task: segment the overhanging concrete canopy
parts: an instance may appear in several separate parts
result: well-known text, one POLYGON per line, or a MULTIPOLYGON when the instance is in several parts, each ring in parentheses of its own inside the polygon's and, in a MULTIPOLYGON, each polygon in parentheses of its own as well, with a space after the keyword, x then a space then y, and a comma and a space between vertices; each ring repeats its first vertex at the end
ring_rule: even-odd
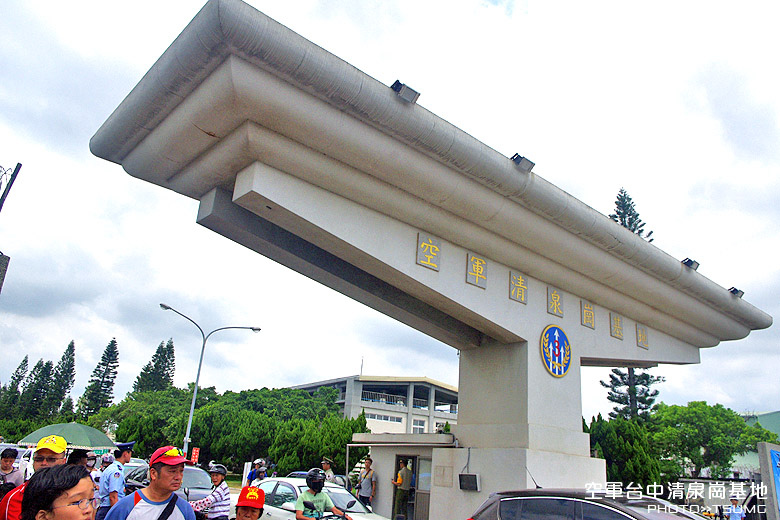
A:
MULTIPOLYGON (((635 320, 691 346, 709 347, 771 325, 772 318, 533 173, 523 174, 511 160, 421 107, 401 101, 391 89, 238 0, 210 0, 93 137, 89 146, 95 155, 120 164, 129 174, 202 201, 198 222, 458 348, 471 348, 491 339, 505 344, 528 339, 517 329, 467 306, 454 295, 440 293, 401 270, 352 246, 339 233, 341 221, 328 228, 317 213, 304 217, 288 209, 297 203, 283 187, 301 188, 314 203, 329 196, 344 212, 330 215, 331 220, 367 208, 366 218, 386 219, 431 233, 464 249, 482 252, 491 259, 635 320)), ((616 357, 602 362, 627 364, 636 360, 616 357)), ((692 362, 684 357, 654 362, 692 362)), ((599 359, 582 358, 585 363, 600 364, 599 359)))

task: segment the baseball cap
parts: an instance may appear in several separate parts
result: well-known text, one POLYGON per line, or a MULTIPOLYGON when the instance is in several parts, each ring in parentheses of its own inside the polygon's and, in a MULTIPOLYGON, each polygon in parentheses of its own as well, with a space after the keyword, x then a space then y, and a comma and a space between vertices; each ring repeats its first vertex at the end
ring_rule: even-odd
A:
POLYGON ((177 465, 183 463, 189 463, 190 461, 185 456, 182 450, 174 446, 166 446, 157 449, 150 458, 149 463, 150 466, 159 462, 168 465, 177 465))
POLYGON ((66 451, 67 447, 67 441, 63 437, 56 435, 50 435, 40 439, 36 447, 36 451, 42 449, 48 449, 56 453, 62 453, 66 451))
POLYGON ((250 507, 259 509, 263 509, 264 503, 265 495, 263 490, 252 486, 244 486, 241 491, 235 507, 250 507))

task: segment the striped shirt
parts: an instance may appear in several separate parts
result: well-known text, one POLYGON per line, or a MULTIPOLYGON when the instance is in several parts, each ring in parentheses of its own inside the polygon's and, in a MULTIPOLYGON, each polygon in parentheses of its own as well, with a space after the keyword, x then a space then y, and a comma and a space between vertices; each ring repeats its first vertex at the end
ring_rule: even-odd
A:
POLYGON ((210 520, 220 517, 228 517, 230 510, 230 491, 227 483, 223 480, 212 492, 209 496, 197 501, 191 501, 190 503, 195 511, 199 511, 208 508, 207 518, 210 520))

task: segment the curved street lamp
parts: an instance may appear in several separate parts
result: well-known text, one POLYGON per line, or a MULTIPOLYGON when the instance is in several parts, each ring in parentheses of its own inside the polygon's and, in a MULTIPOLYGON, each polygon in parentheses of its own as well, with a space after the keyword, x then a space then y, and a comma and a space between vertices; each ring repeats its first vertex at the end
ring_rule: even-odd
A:
POLYGON ((189 317, 166 304, 160 302, 160 307, 164 310, 168 310, 172 311, 186 319, 195 325, 202 335, 202 345, 198 367, 194 389, 189 415, 184 441, 183 446, 183 451, 186 457, 187 455, 193 417, 198 388, 200 373, 207 340, 214 333, 222 330, 233 329, 243 329, 250 330, 254 332, 258 332, 262 329, 258 327, 236 326, 221 327, 213 330, 206 335, 202 328, 193 320, 189 317))

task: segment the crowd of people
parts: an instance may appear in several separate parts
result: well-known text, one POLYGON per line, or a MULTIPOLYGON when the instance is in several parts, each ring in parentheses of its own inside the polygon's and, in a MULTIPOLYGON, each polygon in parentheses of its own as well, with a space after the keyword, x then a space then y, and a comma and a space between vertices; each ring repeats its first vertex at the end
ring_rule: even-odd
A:
MULTIPOLYGON (((223 464, 211 464, 208 469, 214 486, 212 493, 204 499, 191 502, 179 499, 175 492, 181 487, 185 464, 190 463, 181 450, 171 445, 157 449, 149 459, 149 486, 125 495, 124 465, 132 458, 134 442, 117 444, 114 453, 102 455, 100 467, 96 467, 98 458, 94 453, 81 449, 74 449, 66 456, 68 449, 67 442, 62 436, 50 435, 39 440, 32 458, 33 473, 29 480, 24 481, 24 472, 13 466, 18 454, 15 449, 9 448, 0 453, 0 487, 0 520, 196 520, 196 511, 208 510, 206 520, 228 520, 230 508, 230 491, 225 480, 228 471, 223 464)), ((236 520, 257 520, 262 515, 265 497, 262 489, 247 485, 241 490, 236 507, 236 520)))

